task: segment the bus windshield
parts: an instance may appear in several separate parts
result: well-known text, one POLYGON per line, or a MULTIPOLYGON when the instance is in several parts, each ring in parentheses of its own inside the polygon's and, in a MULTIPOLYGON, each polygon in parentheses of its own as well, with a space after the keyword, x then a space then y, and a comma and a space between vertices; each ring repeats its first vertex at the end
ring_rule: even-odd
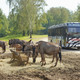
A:
POLYGON ((80 28, 78 27, 70 27, 69 29, 68 27, 68 32, 71 33, 80 33, 80 28))

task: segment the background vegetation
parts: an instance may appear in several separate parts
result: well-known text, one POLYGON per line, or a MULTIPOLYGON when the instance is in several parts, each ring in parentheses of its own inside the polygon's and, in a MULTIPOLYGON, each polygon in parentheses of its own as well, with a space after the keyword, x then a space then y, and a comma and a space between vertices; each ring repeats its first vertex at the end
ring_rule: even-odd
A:
MULTIPOLYGON (((28 41, 30 40, 29 36, 23 36, 20 34, 16 35, 9 35, 4 37, 0 37, 0 40, 4 41, 8 41, 7 42, 11 39, 18 39, 28 41)), ((36 42, 40 40, 44 39, 49 36, 47 35, 33 35, 32 41, 36 42)))
POLYGON ((74 12, 72 12, 67 9, 63 7, 55 7, 55 8, 53 7, 45 13, 44 8, 47 4, 46 5, 45 0, 7 0, 7 1, 9 5, 10 12, 8 17, 6 17, 3 13, 1 9, 0 10, 0 37, 2 37, 12 35, 17 35, 28 36, 32 37, 32 34, 47 34, 48 27, 52 25, 61 24, 59 23, 74 22, 80 22, 80 5, 78 5, 77 10, 74 12))

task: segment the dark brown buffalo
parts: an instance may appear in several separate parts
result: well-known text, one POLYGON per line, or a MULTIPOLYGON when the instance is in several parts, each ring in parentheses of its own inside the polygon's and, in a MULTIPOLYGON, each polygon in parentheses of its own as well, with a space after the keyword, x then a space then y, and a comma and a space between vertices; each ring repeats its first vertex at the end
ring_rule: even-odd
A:
MULTIPOLYGON (((26 51, 26 46, 32 44, 32 43, 31 39, 30 41, 26 41, 22 43, 24 44, 14 43, 16 44, 11 44, 10 47, 12 47, 16 48, 16 51, 24 51, 22 52, 26 51), (24 47, 25 47, 25 48, 24 49, 24 47)), ((22 41, 22 40, 21 39, 21 41, 22 41)))
POLYGON ((0 47, 2 48, 3 52, 2 52, 3 54, 6 50, 6 46, 4 41, 0 41, 0 47))
POLYGON ((16 51, 22 51, 22 49, 25 42, 26 44, 26 41, 17 39, 13 39, 9 40, 9 47, 13 47, 16 48, 16 51))
POLYGON ((54 60, 55 57, 56 59, 55 67, 57 64, 58 60, 58 56, 59 54, 60 61, 60 63, 62 58, 61 53, 61 47, 58 45, 48 42, 42 41, 40 41, 36 43, 37 45, 37 47, 35 47, 39 50, 38 51, 41 55, 41 59, 42 65, 45 65, 46 63, 44 54, 51 55, 53 55, 52 63, 54 60))
POLYGON ((12 47, 16 48, 16 51, 22 51, 26 56, 27 54, 27 61, 26 62, 28 63, 30 55, 31 55, 32 52, 33 54, 32 50, 27 50, 28 48, 27 49, 28 45, 32 45, 33 44, 32 40, 28 41, 25 41, 25 42, 21 40, 21 41, 18 39, 12 39, 8 41, 10 42, 9 43, 10 47, 12 47), (15 43, 15 41, 16 41, 16 42, 15 43), (19 42, 18 43, 18 41, 19 41, 19 42))
POLYGON ((12 39, 10 40, 9 41, 9 45, 11 46, 13 44, 18 44, 22 45, 27 41, 16 39, 12 39))
POLYGON ((45 65, 46 63, 45 59, 44 54, 51 55, 53 55, 52 63, 54 60, 54 58, 56 58, 56 62, 54 66, 56 66, 58 61, 58 56, 59 54, 60 61, 60 63, 62 58, 61 53, 61 47, 60 46, 56 44, 43 41, 40 41, 36 43, 38 45, 30 44, 30 43, 24 47, 24 52, 31 51, 32 49, 33 53, 33 62, 37 61, 36 60, 36 58, 39 52, 41 55, 41 59, 42 65, 45 65))
POLYGON ((35 63, 36 60, 35 60, 36 58, 35 57, 37 57, 37 55, 36 55, 37 53, 35 54, 35 47, 33 41, 31 40, 25 43, 25 44, 23 45, 23 51, 27 55, 27 63, 28 63, 30 55, 32 54, 32 57, 33 57, 33 63, 35 63), (35 57, 33 56, 35 54, 35 57))
POLYGON ((13 44, 9 46, 12 47, 16 49, 16 51, 22 51, 23 50, 23 46, 19 44, 13 44))

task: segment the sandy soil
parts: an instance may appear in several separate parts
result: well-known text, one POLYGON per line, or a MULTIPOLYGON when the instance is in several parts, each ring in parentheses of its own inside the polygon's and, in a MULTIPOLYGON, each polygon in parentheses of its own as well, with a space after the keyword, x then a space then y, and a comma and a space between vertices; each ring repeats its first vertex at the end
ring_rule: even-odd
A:
MULTIPOLYGON (((6 59, 0 59, 0 80, 80 80, 80 51, 76 51, 70 50, 72 51, 66 50, 62 50, 62 60, 61 64, 59 61, 58 64, 56 67, 53 67, 53 66, 55 62, 53 63, 51 63, 52 57, 53 56, 49 56, 45 55, 47 64, 46 65, 42 67, 40 62, 40 58, 38 55, 36 63, 33 64, 32 62, 32 58, 30 58, 29 62, 30 63, 24 66, 19 66, 11 65, 14 63, 9 63, 10 59, 11 58, 7 58, 3 57, 6 59)), ((4 53, 7 55, 11 55, 11 53, 4 53)))
POLYGON ((33 64, 32 62, 32 58, 30 56, 29 64, 28 64, 24 66, 20 66, 12 65, 15 63, 9 63, 10 59, 9 56, 10 58, 12 54, 10 52, 8 48, 5 54, 1 54, 0 57, 1 58, 0 61, 0 80, 80 80, 80 51, 74 50, 62 50, 62 60, 61 64, 59 61, 56 67, 53 67, 55 62, 53 63, 51 63, 52 59, 52 56, 49 56, 45 55, 46 59, 46 64, 45 66, 41 66, 40 60, 41 60, 40 56, 37 57, 36 63, 33 64), (6 59, 1 59, 4 58, 6 59))

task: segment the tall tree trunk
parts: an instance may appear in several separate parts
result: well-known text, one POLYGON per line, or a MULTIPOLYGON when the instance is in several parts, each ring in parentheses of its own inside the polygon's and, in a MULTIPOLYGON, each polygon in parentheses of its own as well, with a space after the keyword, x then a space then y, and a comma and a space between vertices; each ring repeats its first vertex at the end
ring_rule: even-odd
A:
POLYGON ((23 36, 25 36, 25 31, 23 29, 23 36))
POLYGON ((27 34, 29 37, 29 31, 28 29, 27 34))
POLYGON ((32 23, 30 18, 30 38, 32 38, 32 23))
POLYGON ((32 38, 32 32, 30 32, 30 38, 32 38))

